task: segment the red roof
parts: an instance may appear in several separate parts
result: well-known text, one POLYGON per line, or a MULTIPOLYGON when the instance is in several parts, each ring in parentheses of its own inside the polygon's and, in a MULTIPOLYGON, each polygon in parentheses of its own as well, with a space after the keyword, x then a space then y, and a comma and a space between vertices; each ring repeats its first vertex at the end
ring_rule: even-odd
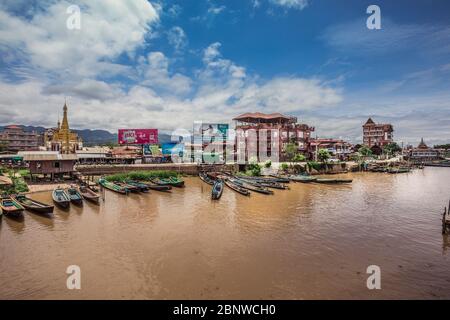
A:
POLYGON ((6 129, 20 129, 22 128, 16 125, 9 125, 4 128, 6 129))
POLYGON ((365 125, 374 124, 375 124, 373 120, 370 118, 369 118, 365 124, 365 125))
POLYGON ((253 112, 255 113, 246 113, 242 114, 237 117, 236 117, 232 120, 243 120, 248 118, 259 119, 264 119, 268 120, 273 119, 278 119, 280 118, 288 120, 292 118, 287 116, 286 116, 280 113, 276 113, 268 114, 257 112, 253 112))

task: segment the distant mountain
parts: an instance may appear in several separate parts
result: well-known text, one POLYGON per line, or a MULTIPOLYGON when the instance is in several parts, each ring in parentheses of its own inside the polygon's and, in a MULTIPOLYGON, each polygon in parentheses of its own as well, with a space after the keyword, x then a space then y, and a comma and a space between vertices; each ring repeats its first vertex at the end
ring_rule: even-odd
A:
MULTIPOLYGON (((90 146, 102 144, 113 144, 118 142, 118 134, 116 133, 113 134, 106 130, 102 130, 96 129, 95 130, 89 129, 77 130, 79 129, 70 129, 79 135, 82 139, 85 146, 90 146)), ((39 126, 31 126, 17 125, 21 127, 27 132, 34 131, 40 134, 44 132, 46 128, 39 126)), ((171 136, 160 132, 158 136, 160 144, 165 143, 171 142, 171 136)), ((0 126, 0 131, 2 131, 6 126, 0 126)))

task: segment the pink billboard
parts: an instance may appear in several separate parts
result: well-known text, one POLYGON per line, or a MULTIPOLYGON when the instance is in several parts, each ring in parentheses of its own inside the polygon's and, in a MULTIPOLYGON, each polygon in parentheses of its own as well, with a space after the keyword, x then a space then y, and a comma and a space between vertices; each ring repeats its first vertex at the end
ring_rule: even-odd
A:
POLYGON ((118 138, 119 144, 158 144, 158 129, 119 129, 118 134, 118 138))

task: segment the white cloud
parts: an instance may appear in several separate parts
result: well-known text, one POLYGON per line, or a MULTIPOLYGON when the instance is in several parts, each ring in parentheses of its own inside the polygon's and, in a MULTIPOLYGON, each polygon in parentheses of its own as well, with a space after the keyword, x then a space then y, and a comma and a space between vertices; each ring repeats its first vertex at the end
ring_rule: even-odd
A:
POLYGON ((1 51, 7 51, 13 48, 16 52, 20 53, 24 63, 28 63, 34 67, 50 71, 56 74, 64 73, 64 76, 78 77, 90 77, 101 71, 109 68, 113 60, 123 53, 131 53, 143 43, 144 37, 151 29, 151 25, 158 21, 158 14, 151 4, 147 0, 125 1, 117 1, 111 0, 97 1, 80 0, 71 2, 63 1, 51 4, 45 11, 37 10, 29 20, 11 14, 6 11, 0 11, 0 27, 1 51), (67 6, 77 4, 81 9, 81 30, 69 30, 66 26, 66 21, 69 16, 66 12, 67 6))
POLYGON ((208 7, 208 13, 216 15, 219 14, 227 8, 223 5, 221 6, 217 6, 219 7, 213 6, 212 5, 209 9, 208 7))
POLYGON ((170 7, 169 8, 167 11, 170 16, 174 18, 178 17, 181 13, 182 11, 182 7, 176 4, 175 4, 170 7))
POLYGON ((270 0, 270 2, 276 5, 283 7, 287 9, 295 9, 302 10, 306 7, 308 6, 308 0, 270 0))
POLYGON ((168 95, 184 95, 190 92, 191 88, 191 79, 181 74, 177 73, 171 75, 169 72, 169 61, 165 55, 161 52, 150 52, 147 57, 147 61, 140 65, 140 69, 144 77, 142 83, 144 85, 158 90, 161 94, 168 95))
POLYGON ((161 129, 190 128, 194 120, 229 121, 238 114, 249 111, 297 113, 306 110, 334 105, 342 99, 339 91, 325 85, 318 80, 293 77, 280 77, 270 80, 264 80, 255 75, 247 75, 245 68, 228 59, 223 58, 220 49, 220 43, 213 43, 203 51, 203 66, 191 77, 171 71, 170 60, 161 52, 151 52, 145 57, 139 58, 139 64, 136 70, 136 83, 127 89, 116 84, 110 84, 97 80, 86 80, 76 84, 69 81, 58 85, 50 85, 44 81, 29 80, 18 84, 12 84, 0 80, 0 109, 13 109, 19 111, 13 114, 0 114, 0 123, 24 123, 28 124, 53 125, 64 100, 64 96, 69 96, 70 117, 73 127, 90 128, 103 128, 114 131, 119 127, 135 126, 150 127, 157 127, 161 129))
POLYGON ((183 49, 187 46, 188 40, 187 42, 187 37, 184 31, 181 27, 177 26, 175 26, 170 29, 167 34, 168 39, 169 43, 170 44, 174 47, 176 51, 179 51, 183 49))

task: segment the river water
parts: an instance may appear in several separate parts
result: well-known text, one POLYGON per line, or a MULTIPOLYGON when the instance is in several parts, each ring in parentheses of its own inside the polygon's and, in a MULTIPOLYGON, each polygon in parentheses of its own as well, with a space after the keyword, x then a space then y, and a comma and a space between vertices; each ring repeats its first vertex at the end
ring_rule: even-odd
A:
MULTIPOLYGON (((99 207, 86 202, 83 208, 72 207, 67 213, 56 208, 52 219, 26 212, 22 222, 3 217, 0 223, 0 299, 321 299, 450 298, 450 239, 440 233, 442 213, 450 198, 450 170, 446 168, 426 168, 406 174, 355 173, 340 176, 354 178, 352 185, 290 184, 291 190, 277 191, 271 196, 253 194, 247 198, 227 189, 219 201, 210 200, 210 187, 196 178, 186 178, 186 188, 167 193, 152 191, 148 194, 125 196, 106 191, 105 201, 99 207), (368 265, 378 265, 381 270, 381 290, 369 290, 366 285, 368 265), (66 269, 71 264, 81 268, 81 290, 68 290, 66 269)), ((34 199, 52 202, 49 192, 33 194, 34 199)))

